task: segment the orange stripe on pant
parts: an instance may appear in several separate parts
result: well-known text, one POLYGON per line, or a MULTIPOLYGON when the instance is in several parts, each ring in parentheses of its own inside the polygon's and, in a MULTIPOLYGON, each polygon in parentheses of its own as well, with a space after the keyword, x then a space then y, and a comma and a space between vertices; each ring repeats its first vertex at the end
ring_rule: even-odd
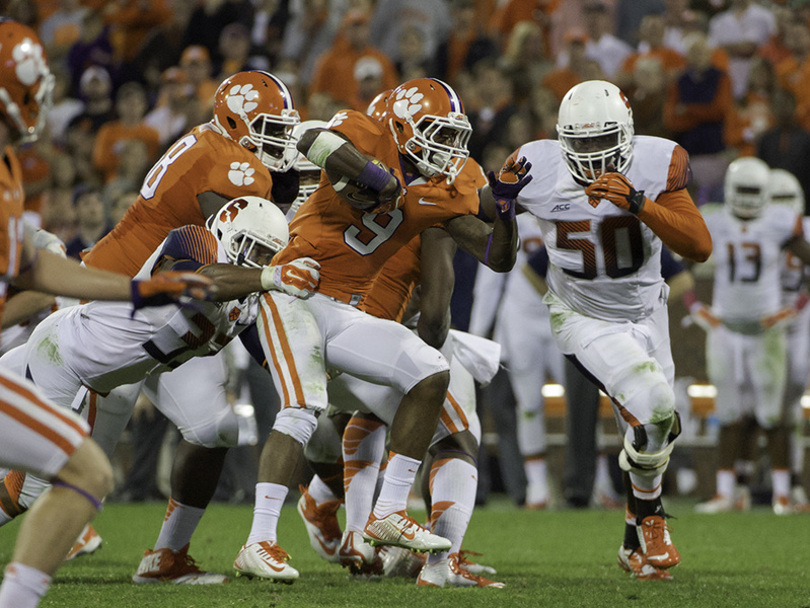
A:
POLYGON ((77 432, 82 434, 86 434, 83 428, 72 419, 64 414, 55 406, 51 406, 45 403, 35 394, 23 386, 12 381, 6 377, 0 376, 0 384, 9 390, 21 396, 31 404, 43 410, 56 417, 65 424, 71 427, 77 432))
MULTIPOLYGON (((295 393, 296 405, 305 406, 305 400, 300 380, 297 371, 289 343, 286 337, 279 313, 275 303, 269 295, 265 294, 264 299, 271 311, 273 322, 280 344, 284 360, 289 370, 290 379, 295 393)), ((277 359, 268 327, 268 320, 263 308, 260 308, 265 326, 265 336, 268 342, 273 358, 274 365, 281 380, 284 392, 284 407, 291 406, 289 393, 284 382, 284 377, 283 372, 277 359)))
POLYGON ((0 400, 0 412, 12 418, 44 438, 56 446, 68 455, 72 454, 75 448, 72 443, 50 428, 13 406, 0 400))

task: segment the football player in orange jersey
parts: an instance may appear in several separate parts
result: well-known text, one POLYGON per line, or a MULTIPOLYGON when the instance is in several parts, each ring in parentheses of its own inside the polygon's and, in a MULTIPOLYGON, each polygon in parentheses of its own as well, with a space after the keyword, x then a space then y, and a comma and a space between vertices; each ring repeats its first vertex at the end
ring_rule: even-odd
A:
POLYGON ((292 582, 299 574, 288 562, 289 556, 277 543, 277 520, 297 461, 316 424, 316 414, 327 406, 327 369, 343 371, 375 383, 397 387, 404 395, 391 428, 391 455, 379 499, 363 533, 367 541, 378 544, 395 544, 421 551, 444 551, 453 543, 426 530, 405 514, 405 503, 417 469, 435 431, 449 381, 448 364, 432 339, 430 345, 393 320, 377 319, 358 308, 387 259, 429 227, 441 225, 461 247, 498 272, 512 269, 516 248, 514 197, 528 181, 522 176, 526 168, 518 161, 503 181, 490 174, 490 193, 480 198, 476 182, 481 170, 466 162, 470 126, 456 92, 440 80, 424 78, 406 82, 390 93, 381 122, 357 111, 339 111, 328 128, 305 131, 297 146, 315 165, 379 191, 378 206, 369 213, 355 208, 341 198, 324 174, 318 189, 300 208, 291 224, 291 241, 274 262, 307 255, 321 263, 320 291, 307 301, 263 296, 259 330, 273 377, 283 404, 261 456, 252 529, 234 564, 237 573, 292 582), (485 201, 487 216, 495 219, 493 227, 476 217, 485 201), (389 168, 384 170, 369 157, 389 168))
MULTIPOLYGON (((230 200, 249 195, 272 200, 278 205, 290 204, 298 193, 297 173, 289 170, 295 157, 295 142, 291 132, 300 121, 289 90, 277 76, 261 71, 244 71, 231 76, 221 83, 215 95, 212 120, 196 127, 173 144, 145 178, 138 198, 115 228, 83 258, 89 267, 112 269, 133 275, 171 230, 186 225, 205 225, 206 220, 230 200)), ((215 490, 227 450, 220 437, 232 435, 232 429, 212 429, 203 437, 184 437, 177 447, 172 474, 172 493, 165 518, 153 550, 146 553, 138 569, 136 582, 159 581, 205 583, 219 583, 228 580, 223 575, 196 570, 194 576, 189 576, 191 564, 184 549, 215 490)), ((209 401, 225 403, 224 367, 218 357, 207 357, 188 362, 181 369, 161 375, 161 395, 168 399, 193 400, 183 388, 191 376, 211 389, 200 393, 209 396, 209 401)), ((114 408, 110 399, 100 401, 100 407, 107 405, 128 417, 135 394, 124 400, 124 407, 114 408)))
MULTIPOLYGON (((0 464, 33 472, 53 480, 53 490, 37 502, 20 529, 12 561, 6 568, 0 592, 0 608, 34 608, 50 586, 51 579, 84 525, 92 519, 101 506, 101 500, 112 487, 112 472, 108 461, 100 449, 88 436, 88 426, 83 420, 47 402, 30 382, 6 370, 0 370, 0 464)), ((74 297, 131 301, 138 307, 168 301, 190 290, 199 296, 206 296, 208 280, 189 281, 185 274, 157 276, 151 280, 133 281, 128 276, 84 268, 51 252, 35 249, 31 229, 24 226, 22 218, 24 197, 20 166, 13 147, 23 141, 34 141, 41 132, 50 103, 53 80, 42 45, 33 30, 13 21, 0 19, 0 148, 2 155, 0 166, 0 226, 0 312, 10 281, 18 287, 74 297)))

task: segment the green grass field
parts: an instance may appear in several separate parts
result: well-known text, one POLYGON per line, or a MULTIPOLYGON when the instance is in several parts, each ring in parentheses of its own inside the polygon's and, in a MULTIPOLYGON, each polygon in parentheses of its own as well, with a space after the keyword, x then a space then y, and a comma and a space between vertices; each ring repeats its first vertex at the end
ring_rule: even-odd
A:
MULTIPOLYGON (((156 539, 165 504, 109 504, 98 517, 95 524, 105 543, 100 551, 63 566, 41 607, 187 608, 220 607, 259 608, 278 607, 408 607, 429 605, 433 608, 524 606, 565 607, 727 607, 810 608, 810 516, 777 517, 763 507, 749 513, 710 516, 692 514, 692 502, 668 501, 668 507, 678 518, 671 521, 672 535, 684 558, 672 582, 644 582, 632 580, 615 565, 616 553, 622 537, 622 512, 574 511, 526 512, 498 500, 475 512, 464 547, 484 554, 479 560, 498 569, 495 579, 506 582, 506 589, 425 589, 401 578, 365 583, 350 580, 340 567, 321 561, 308 545, 304 528, 293 506, 285 507, 280 525, 281 543, 289 552, 302 577, 291 586, 235 578, 228 584, 214 587, 140 586, 129 582, 143 552, 156 539)), ((251 508, 214 504, 204 518, 192 544, 192 554, 205 569, 231 573, 230 566, 250 527, 251 508)), ((10 558, 18 522, 0 530, 0 559, 4 564, 10 558)))

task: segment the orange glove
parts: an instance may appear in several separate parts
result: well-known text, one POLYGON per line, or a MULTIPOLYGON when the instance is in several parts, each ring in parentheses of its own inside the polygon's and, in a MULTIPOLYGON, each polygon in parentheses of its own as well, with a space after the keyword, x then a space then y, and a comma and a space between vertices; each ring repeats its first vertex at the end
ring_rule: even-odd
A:
POLYGON ((141 280, 132 280, 131 285, 132 302, 135 310, 145 307, 161 306, 173 303, 184 297, 203 300, 210 299, 215 290, 210 279, 196 273, 180 271, 163 271, 155 274, 151 279, 141 280))
POLYGON ((319 281, 319 272, 320 264, 313 259, 305 257, 296 259, 286 264, 278 266, 265 266, 262 272, 261 279, 263 289, 280 291, 304 299, 310 297, 316 291, 319 281))
POLYGON ((612 172, 602 174, 584 190, 590 199, 606 199, 618 207, 637 215, 643 209, 646 199, 643 191, 637 191, 626 177, 619 173, 612 172))

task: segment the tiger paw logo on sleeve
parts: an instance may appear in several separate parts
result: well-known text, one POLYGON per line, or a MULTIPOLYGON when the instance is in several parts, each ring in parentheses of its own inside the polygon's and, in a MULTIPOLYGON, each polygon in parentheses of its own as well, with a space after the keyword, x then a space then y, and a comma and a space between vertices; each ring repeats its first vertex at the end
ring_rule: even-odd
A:
POLYGON ((259 98, 259 92, 253 88, 253 84, 234 85, 229 92, 227 100, 227 105, 230 110, 235 113, 245 113, 250 112, 258 107, 258 105, 255 100, 259 98))
POLYGON ((249 186, 256 180, 252 177, 256 170, 247 162, 241 162, 236 161, 231 163, 228 175, 229 180, 236 186, 249 186))

